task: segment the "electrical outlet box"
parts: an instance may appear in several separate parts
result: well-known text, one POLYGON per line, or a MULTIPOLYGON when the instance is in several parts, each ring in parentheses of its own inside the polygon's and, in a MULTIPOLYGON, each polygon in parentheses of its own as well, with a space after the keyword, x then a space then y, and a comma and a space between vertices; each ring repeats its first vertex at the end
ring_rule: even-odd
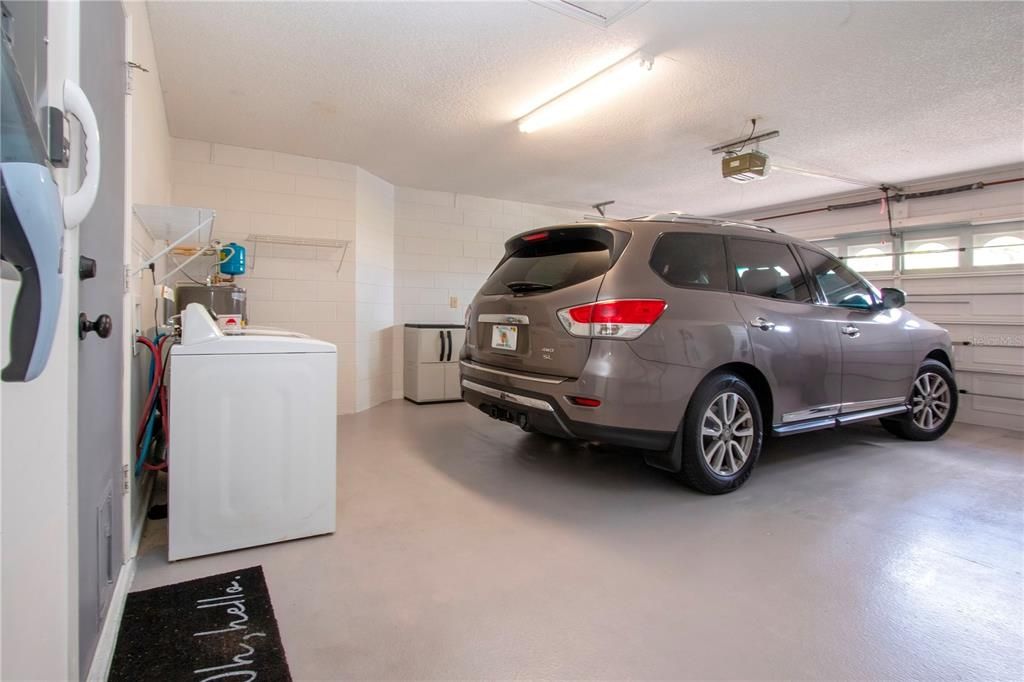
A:
MULTIPOLYGON (((133 328, 135 332, 134 336, 139 336, 142 332, 142 320, 141 303, 137 301, 134 302, 132 317, 133 328)), ((139 352, 139 344, 132 342, 132 353, 135 357, 139 352)))

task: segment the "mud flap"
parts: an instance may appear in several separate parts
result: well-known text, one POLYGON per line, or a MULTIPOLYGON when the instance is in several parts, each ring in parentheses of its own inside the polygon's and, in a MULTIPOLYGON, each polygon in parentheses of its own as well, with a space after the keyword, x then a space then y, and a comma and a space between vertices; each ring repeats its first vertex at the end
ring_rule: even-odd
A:
POLYGON ((674 473, 678 473, 682 467, 682 441, 681 436, 682 432, 680 428, 673 438, 670 446, 667 450, 651 451, 645 451, 644 458, 646 464, 653 467, 674 473))

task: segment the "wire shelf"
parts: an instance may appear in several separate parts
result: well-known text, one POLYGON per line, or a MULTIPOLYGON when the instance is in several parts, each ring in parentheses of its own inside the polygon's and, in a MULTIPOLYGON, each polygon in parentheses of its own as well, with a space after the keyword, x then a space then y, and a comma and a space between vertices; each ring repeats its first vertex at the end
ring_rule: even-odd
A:
POLYGON ((208 244, 212 238, 215 213, 213 209, 190 207, 135 204, 133 210, 153 240, 175 242, 194 233, 194 243, 208 244))
POLYGON ((341 267, 347 254, 347 250, 351 242, 350 240, 344 240, 320 238, 308 238, 268 234, 249 234, 247 238, 253 245, 253 252, 251 260, 253 271, 255 267, 257 244, 336 249, 341 254, 337 264, 336 273, 340 272, 341 267))
POLYGON ((304 238, 280 235, 254 234, 250 234, 246 240, 256 243, 262 243, 283 245, 304 246, 330 248, 347 248, 350 242, 349 240, 326 239, 312 238, 304 238))
POLYGON ((134 204, 133 211, 154 241, 164 241, 168 244, 155 255, 147 260, 137 269, 133 271, 129 265, 125 265, 125 291, 129 288, 128 283, 130 278, 148 268, 180 246, 187 240, 194 238, 194 243, 200 244, 200 248, 190 257, 155 282, 157 284, 161 283, 203 254, 205 250, 215 244, 212 238, 216 212, 212 209, 189 207, 134 204))

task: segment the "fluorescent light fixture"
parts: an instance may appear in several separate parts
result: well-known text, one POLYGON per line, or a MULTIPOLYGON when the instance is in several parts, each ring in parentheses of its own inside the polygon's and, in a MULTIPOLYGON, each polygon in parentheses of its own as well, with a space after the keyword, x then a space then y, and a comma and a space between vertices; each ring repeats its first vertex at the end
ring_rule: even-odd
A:
POLYGON ((530 133, 545 127, 570 119, 624 91, 637 83, 653 69, 654 57, 637 52, 601 71, 538 107, 520 119, 518 125, 520 132, 530 133))

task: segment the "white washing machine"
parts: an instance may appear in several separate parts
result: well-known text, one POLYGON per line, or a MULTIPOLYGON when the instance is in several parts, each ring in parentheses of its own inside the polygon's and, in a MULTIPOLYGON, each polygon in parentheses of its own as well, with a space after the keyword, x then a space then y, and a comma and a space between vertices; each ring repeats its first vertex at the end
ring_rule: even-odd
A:
POLYGON ((224 334, 201 304, 189 304, 182 316, 182 342, 170 350, 170 434, 168 464, 169 486, 169 560, 174 560, 328 533, 335 531, 336 469, 336 346, 313 338, 257 334, 233 336, 224 334))

